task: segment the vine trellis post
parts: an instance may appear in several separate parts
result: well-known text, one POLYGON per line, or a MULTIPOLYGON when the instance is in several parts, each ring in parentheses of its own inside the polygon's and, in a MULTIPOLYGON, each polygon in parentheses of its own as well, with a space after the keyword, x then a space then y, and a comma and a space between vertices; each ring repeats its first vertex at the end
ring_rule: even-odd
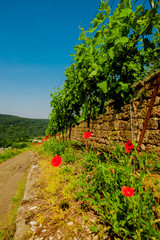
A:
POLYGON ((151 115, 152 110, 154 105, 155 99, 157 95, 158 90, 160 85, 160 72, 157 78, 157 81, 154 89, 152 97, 148 111, 144 122, 142 131, 140 135, 140 137, 137 148, 137 152, 141 151, 140 150, 144 135, 149 121, 149 119, 151 115))

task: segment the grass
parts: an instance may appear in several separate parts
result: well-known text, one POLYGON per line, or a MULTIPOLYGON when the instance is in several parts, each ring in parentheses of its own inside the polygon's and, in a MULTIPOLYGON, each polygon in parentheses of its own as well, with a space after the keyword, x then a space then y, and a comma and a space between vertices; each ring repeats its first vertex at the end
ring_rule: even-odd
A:
POLYGON ((0 153, 0 164, 5 161, 11 158, 20 154, 29 150, 31 148, 18 149, 14 148, 16 149, 2 150, 4 151, 0 153))
POLYGON ((55 232, 59 228, 63 231, 63 235, 66 239, 77 234, 84 240, 88 233, 98 236, 98 239, 106 238, 111 239, 145 239, 154 240, 160 237, 159 231, 160 227, 159 221, 160 213, 159 200, 160 196, 155 196, 155 191, 160 192, 159 179, 145 189, 145 179, 155 174, 159 177, 160 164, 156 155, 150 154, 137 155, 136 151, 126 154, 124 150, 124 146, 116 145, 112 149, 110 153, 103 152, 99 153, 95 150, 91 151, 87 154, 85 148, 82 147, 80 143, 65 143, 49 140, 35 150, 41 156, 40 165, 42 172, 39 182, 39 186, 41 186, 40 194, 45 200, 50 211, 49 215, 42 214, 37 220, 44 223, 50 227, 50 231, 55 232), (62 163, 60 167, 53 168, 50 163, 52 157, 58 153, 62 158, 62 163), (135 189, 134 196, 130 197, 123 196, 121 190, 122 186, 129 186, 135 189), (81 229, 85 222, 87 230, 81 229), (129 165, 133 157, 133 165, 129 165), (73 224, 67 226, 68 222, 73 224))
POLYGON ((26 175, 23 180, 21 180, 18 184, 16 195, 13 198, 12 196, 12 200, 13 206, 11 211, 5 218, 1 223, 0 221, 0 239, 3 240, 12 240, 14 236, 16 228, 16 223, 17 213, 20 206, 21 202, 23 198, 24 193, 27 180, 27 175, 26 175))

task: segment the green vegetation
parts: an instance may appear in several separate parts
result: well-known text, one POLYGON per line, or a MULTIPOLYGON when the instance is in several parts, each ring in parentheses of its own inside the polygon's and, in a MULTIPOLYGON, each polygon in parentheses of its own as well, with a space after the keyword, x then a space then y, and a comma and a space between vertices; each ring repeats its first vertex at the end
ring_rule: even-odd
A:
POLYGON ((25 151, 27 151, 27 148, 20 149, 18 148, 11 148, 13 149, 4 150, 0 152, 0 163, 1 163, 9 159, 10 158, 11 158, 24 152, 25 151))
POLYGON ((42 169, 41 181, 40 185, 42 185, 41 193, 49 205, 52 211, 52 217, 43 216, 43 221, 49 226, 53 221, 56 228, 60 227, 65 220, 67 218, 74 213, 73 226, 69 228, 70 233, 75 231, 79 232, 80 226, 74 224, 78 216, 83 216, 93 235, 97 235, 101 239, 108 236, 112 239, 143 239, 154 240, 160 238, 160 207, 159 203, 160 197, 159 174, 160 168, 160 164, 156 155, 152 153, 138 155, 136 151, 136 146, 125 146, 114 144, 110 147, 108 152, 94 150, 87 152, 81 144, 76 142, 66 143, 65 148, 63 143, 56 140, 49 139, 39 147, 36 151, 43 157, 40 163, 42 169), (51 158, 58 153, 62 160, 61 166, 57 167, 51 167, 51 158), (87 213, 93 213, 96 220, 93 224, 92 218, 88 218, 87 213), (122 190, 129 187, 130 192, 122 190))
POLYGON ((46 119, 33 119, 23 118, 15 116, 9 115, 0 114, 0 147, 7 147, 13 145, 11 144, 21 143, 21 145, 17 145, 16 149, 17 148, 22 148, 22 144, 32 138, 39 136, 44 136, 48 125, 48 120, 46 119))
POLYGON ((154 2, 154 7, 147 9, 142 5, 137 6, 136 9, 132 6, 138 1, 125 0, 121 0, 114 12, 111 16, 108 1, 103 0, 101 3, 97 14, 91 23, 89 29, 85 31, 84 29, 80 27, 81 33, 79 37, 79 44, 74 47, 74 54, 72 54, 73 60, 71 66, 67 68, 65 72, 66 78, 62 89, 55 89, 51 95, 52 99, 51 104, 52 110, 49 124, 48 133, 52 135, 64 130, 74 124, 78 122, 80 118, 87 120, 89 128, 90 118, 95 119, 100 114, 105 111, 105 102, 111 99, 115 100, 115 108, 119 110, 123 106, 124 102, 129 102, 131 98, 134 98, 134 89, 131 88, 132 84, 148 76, 160 68, 160 63, 159 59, 160 55, 160 16, 158 13, 160 3, 156 0, 154 2))

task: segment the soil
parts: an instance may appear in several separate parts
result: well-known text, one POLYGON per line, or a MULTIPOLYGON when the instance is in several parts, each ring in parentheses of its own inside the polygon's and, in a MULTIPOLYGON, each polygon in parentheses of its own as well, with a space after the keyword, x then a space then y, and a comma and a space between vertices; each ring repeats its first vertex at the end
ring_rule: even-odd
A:
POLYGON ((0 164, 0 217, 2 222, 5 217, 10 211, 12 207, 12 203, 11 198, 15 196, 17 189, 17 185, 19 181, 23 179, 26 174, 29 167, 32 159, 33 159, 33 153, 34 152, 30 151, 17 156, 10 159, 0 164))

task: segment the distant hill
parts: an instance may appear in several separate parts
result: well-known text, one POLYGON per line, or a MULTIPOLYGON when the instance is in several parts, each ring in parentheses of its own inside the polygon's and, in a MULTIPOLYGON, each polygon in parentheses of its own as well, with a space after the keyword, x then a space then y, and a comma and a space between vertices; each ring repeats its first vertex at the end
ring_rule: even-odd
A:
POLYGON ((45 132, 48 126, 48 119, 38 119, 24 118, 12 115, 0 114, 0 147, 8 146, 12 145, 13 142, 21 142, 26 141, 31 138, 45 135, 45 132))

